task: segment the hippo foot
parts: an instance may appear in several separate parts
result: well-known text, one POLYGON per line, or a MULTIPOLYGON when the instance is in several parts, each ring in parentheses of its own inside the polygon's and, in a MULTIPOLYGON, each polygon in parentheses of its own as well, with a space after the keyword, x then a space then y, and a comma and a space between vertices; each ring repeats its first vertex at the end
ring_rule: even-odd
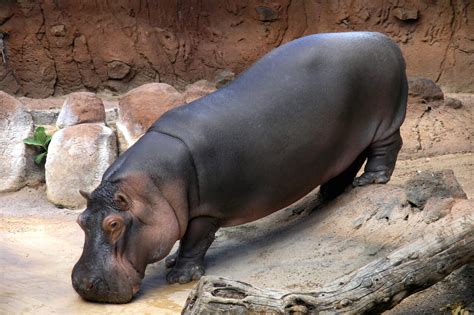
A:
POLYGON ((202 265, 194 261, 190 261, 182 262, 178 260, 173 268, 167 275, 167 282, 171 284, 175 283, 179 283, 184 284, 195 280, 199 280, 204 274, 204 269, 202 265))
POLYGON ((168 256, 165 260, 165 264, 166 268, 171 268, 175 266, 178 254, 178 251, 177 251, 171 255, 168 256))
POLYGON ((376 172, 364 172, 361 176, 354 179, 353 184, 354 187, 359 186, 364 186, 375 183, 378 184, 384 184, 388 182, 390 178, 387 174, 386 171, 378 171, 376 172))

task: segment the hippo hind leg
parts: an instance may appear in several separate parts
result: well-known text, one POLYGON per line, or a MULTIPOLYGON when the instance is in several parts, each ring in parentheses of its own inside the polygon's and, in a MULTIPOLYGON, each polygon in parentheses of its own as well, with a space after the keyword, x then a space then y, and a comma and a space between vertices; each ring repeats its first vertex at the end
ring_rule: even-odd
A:
POLYGON ((343 192, 353 181, 358 172, 366 159, 366 153, 364 150, 356 159, 347 169, 337 176, 325 183, 320 186, 320 194, 324 200, 333 200, 343 192))
POLYGON ((402 141, 399 130, 387 138, 371 144, 367 150, 367 163, 365 167, 364 172, 361 176, 354 179, 353 186, 363 186, 374 183, 387 183, 389 180, 394 170, 397 157, 402 145, 402 141))
POLYGON ((217 218, 207 217, 195 217, 190 221, 184 237, 180 242, 180 246, 177 252, 170 256, 165 262, 167 266, 172 268, 167 275, 167 283, 185 283, 197 280, 204 274, 203 260, 206 252, 214 240, 215 233, 219 227, 217 218))

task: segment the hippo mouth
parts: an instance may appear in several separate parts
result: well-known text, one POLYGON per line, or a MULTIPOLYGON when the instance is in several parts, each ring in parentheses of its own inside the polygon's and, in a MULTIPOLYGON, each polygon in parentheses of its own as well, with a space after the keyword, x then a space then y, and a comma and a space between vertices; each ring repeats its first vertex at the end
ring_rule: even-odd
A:
POLYGON ((144 271, 140 272, 132 263, 127 260, 124 260, 128 262, 126 263, 123 261, 120 263, 122 270, 125 274, 128 280, 131 285, 132 293, 132 299, 139 291, 141 286, 142 280, 144 277, 144 271))

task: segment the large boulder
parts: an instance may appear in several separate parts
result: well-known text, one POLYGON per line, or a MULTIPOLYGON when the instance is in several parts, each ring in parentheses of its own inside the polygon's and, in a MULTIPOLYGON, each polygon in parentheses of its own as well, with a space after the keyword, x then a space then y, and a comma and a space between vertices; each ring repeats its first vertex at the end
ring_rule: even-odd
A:
POLYGON ((78 92, 74 93, 71 93, 64 102, 63 106, 57 120, 56 124, 58 128, 63 128, 65 127, 83 123, 101 123, 105 122, 105 112, 104 105, 101 99, 96 96, 95 94, 87 92, 78 92))
POLYGON ((119 113, 119 119, 117 122, 117 130, 119 133, 120 146, 122 151, 132 145, 140 136, 144 134, 154 121, 167 111, 186 102, 182 94, 178 92, 175 88, 167 84, 161 83, 149 83, 141 86, 130 91, 121 98, 118 105, 119 113))
POLYGON ((26 149, 23 139, 29 137, 33 130, 33 123, 31 115, 24 110, 23 104, 11 96, 1 91, 0 92, 0 192, 11 191, 17 190, 21 188, 25 185, 26 169, 27 162, 25 157, 26 149))
POLYGON ((55 133, 49 146, 49 150, 46 165, 45 164, 46 173, 47 195, 49 200, 56 205, 71 208, 79 208, 85 206, 85 201, 80 195, 78 190, 91 191, 99 185, 102 175, 108 167, 115 159, 117 154, 116 145, 116 138, 114 132, 109 128, 101 124, 91 124, 87 123, 73 126, 59 130, 55 133))
POLYGON ((184 92, 184 95, 186 103, 189 103, 204 96, 213 92, 216 91, 216 85, 213 83, 206 80, 201 80, 197 81, 192 84, 187 85, 184 92))

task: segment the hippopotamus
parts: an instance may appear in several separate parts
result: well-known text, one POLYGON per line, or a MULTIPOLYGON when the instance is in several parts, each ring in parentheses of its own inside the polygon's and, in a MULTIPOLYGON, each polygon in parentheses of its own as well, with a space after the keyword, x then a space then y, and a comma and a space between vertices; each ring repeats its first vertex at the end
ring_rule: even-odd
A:
POLYGON ((407 97, 407 83, 404 59, 398 46, 386 36, 368 31, 310 35, 294 40, 271 51, 226 86, 189 104, 179 106, 163 114, 134 145, 116 159, 104 174, 100 184, 92 193, 80 192, 87 200, 87 208, 76 220, 86 234, 83 252, 72 273, 72 286, 84 299, 101 302, 122 303, 130 301, 139 289, 147 265, 161 260, 169 254, 174 244, 179 240, 179 249, 165 261, 168 268, 167 281, 171 283, 185 283, 198 279, 204 274, 203 259, 219 228, 238 225, 259 219, 291 204, 319 186, 321 198, 334 199, 350 185, 358 186, 389 182, 402 142, 399 129, 405 117, 407 97), (356 177, 365 160, 366 164, 362 175, 356 177))

